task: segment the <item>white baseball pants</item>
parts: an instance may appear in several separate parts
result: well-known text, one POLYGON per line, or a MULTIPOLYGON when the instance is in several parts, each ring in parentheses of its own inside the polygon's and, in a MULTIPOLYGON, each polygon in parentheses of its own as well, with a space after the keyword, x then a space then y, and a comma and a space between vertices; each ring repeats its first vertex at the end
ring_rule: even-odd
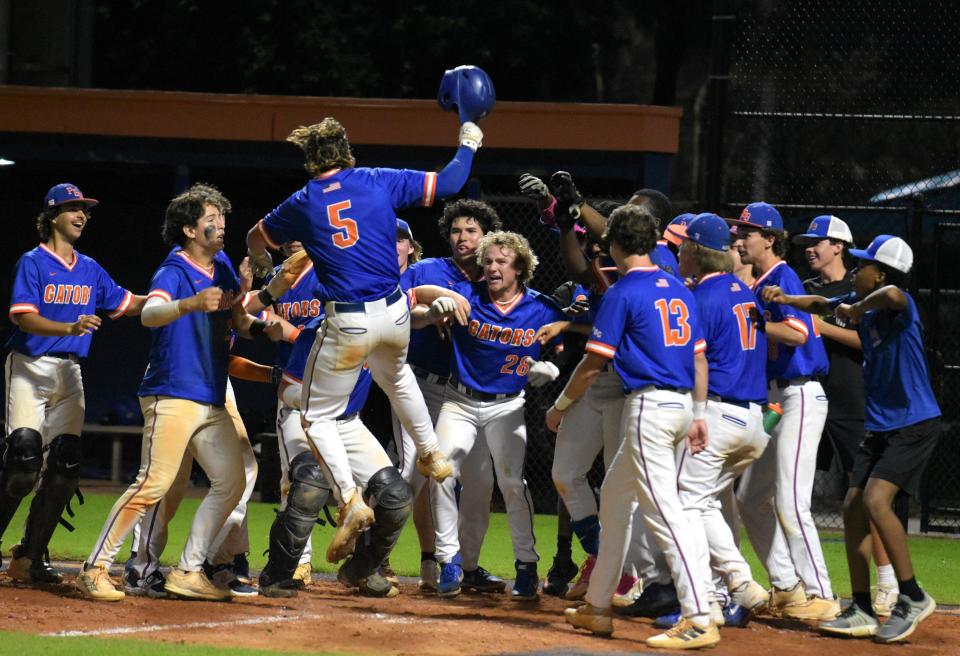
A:
POLYGON ((45 447, 57 436, 63 434, 81 435, 85 411, 85 401, 80 366, 77 360, 47 356, 31 357, 12 350, 6 358, 5 375, 7 393, 6 400, 6 426, 8 434, 19 428, 29 428, 40 432, 45 447))

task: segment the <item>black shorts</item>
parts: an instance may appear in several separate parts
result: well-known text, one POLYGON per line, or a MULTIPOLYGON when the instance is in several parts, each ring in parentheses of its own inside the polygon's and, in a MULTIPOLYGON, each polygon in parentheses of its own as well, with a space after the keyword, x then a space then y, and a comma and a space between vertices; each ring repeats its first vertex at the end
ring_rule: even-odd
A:
POLYGON ((877 478, 894 484, 915 498, 918 494, 922 475, 940 437, 940 418, 936 417, 905 427, 890 431, 868 433, 857 453, 852 474, 851 487, 864 489, 869 478, 877 478))
POLYGON ((827 439, 821 441, 817 469, 829 470, 832 453, 835 452, 840 462, 843 472, 848 474, 853 471, 856 455, 862 443, 867 436, 863 419, 849 418, 828 418, 823 429, 823 437, 827 439), (830 447, 826 446, 827 441, 832 447, 832 452, 830 447))

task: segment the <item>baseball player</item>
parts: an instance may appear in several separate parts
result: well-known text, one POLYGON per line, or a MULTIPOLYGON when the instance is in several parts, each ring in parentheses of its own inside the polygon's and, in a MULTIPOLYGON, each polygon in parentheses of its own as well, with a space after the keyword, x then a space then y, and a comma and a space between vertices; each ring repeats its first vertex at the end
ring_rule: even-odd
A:
POLYGON ((364 503, 350 470, 347 455, 334 422, 343 413, 364 361, 369 364, 372 375, 417 443, 420 472, 442 481, 451 471, 439 450, 427 408, 410 369, 405 364, 410 329, 409 312, 398 284, 400 276, 395 255, 396 208, 416 204, 431 206, 436 196, 446 197, 458 191, 466 180, 475 150, 480 147, 482 132, 473 122, 465 122, 460 129, 460 146, 455 157, 440 173, 403 170, 356 168, 344 127, 331 117, 318 124, 295 129, 287 139, 304 150, 311 180, 252 228, 246 238, 253 265, 262 268, 269 259, 266 247, 293 240, 300 241, 312 259, 325 303, 325 322, 318 334, 304 386, 303 419, 309 427, 307 432, 333 478, 333 491, 341 509, 337 538, 346 542, 332 548, 336 554, 374 521, 373 511, 364 503))
POLYGON ((139 392, 145 422, 141 466, 135 481, 113 506, 92 551, 77 576, 76 587, 89 599, 117 602, 125 597, 109 578, 108 569, 123 542, 150 506, 159 502, 173 483, 188 448, 209 477, 212 486, 197 510, 191 532, 178 566, 168 573, 165 592, 183 597, 216 600, 230 599, 231 591, 213 584, 201 569, 210 545, 241 498, 245 487, 242 445, 233 421, 225 407, 229 323, 243 337, 265 336, 268 325, 243 311, 239 281, 228 258, 222 253, 229 201, 213 187, 198 183, 171 201, 164 216, 163 237, 173 248, 154 275, 141 321, 153 330, 149 361, 139 392))
POLYGON ((485 441, 493 460, 496 477, 506 506, 516 562, 516 577, 511 598, 518 601, 536 599, 539 584, 533 525, 533 503, 523 475, 526 447, 523 387, 527 384, 540 385, 555 379, 560 373, 553 363, 536 361, 542 349, 534 334, 543 325, 563 318, 563 313, 550 299, 526 287, 536 268, 538 262, 526 239, 516 233, 497 231, 486 234, 477 248, 477 259, 483 269, 484 279, 476 283, 464 283, 454 288, 469 300, 472 310, 469 325, 452 327, 451 377, 437 424, 437 434, 444 454, 453 467, 453 474, 448 480, 432 484, 436 553, 441 569, 437 595, 448 597, 461 593, 462 568, 455 556, 460 551, 455 483, 477 443, 485 441))
MULTIPOLYGON (((427 284, 450 288, 466 282, 474 282, 482 278, 483 272, 477 258, 477 246, 487 233, 502 228, 499 216, 490 205, 477 200, 461 199, 446 205, 438 224, 439 230, 450 246, 450 257, 425 259, 411 266, 402 277, 403 287, 410 288, 427 284)), ((486 442, 480 441, 468 457, 469 462, 461 468, 461 489, 459 498, 461 561, 464 573, 461 587, 481 592, 503 592, 506 583, 479 566, 480 548, 489 523, 490 501, 494 484, 493 466, 486 442)), ((401 471, 417 492, 413 516, 421 547, 420 590, 436 591, 439 575, 435 552, 435 537, 430 498, 430 489, 414 466, 415 445, 411 436, 398 421, 394 421, 394 437, 401 471)), ((407 359, 426 402, 434 426, 444 400, 450 373, 450 341, 441 337, 434 325, 412 331, 407 359)))
POLYGON ((773 206, 759 201, 746 206, 739 220, 731 220, 737 227, 741 261, 753 265, 758 275, 754 287, 768 340, 767 380, 769 401, 782 404, 783 416, 772 432, 770 445, 759 459, 744 473, 738 493, 739 507, 752 544, 766 567, 774 587, 770 607, 794 619, 831 619, 839 613, 839 604, 833 593, 817 530, 810 507, 818 447, 827 412, 827 399, 818 378, 828 372, 828 362, 823 343, 809 314, 759 299, 763 287, 776 285, 791 293, 800 293, 803 289, 799 278, 783 259, 787 237, 780 214, 773 206))
POLYGON ((657 224, 651 213, 630 204, 612 212, 605 238, 622 276, 607 292, 593 327, 586 354, 546 417, 548 428, 556 431, 566 410, 586 391, 610 358, 627 392, 623 417, 625 435, 602 483, 600 505, 600 549, 583 606, 566 610, 567 622, 599 634, 612 635, 611 598, 622 570, 631 515, 640 503, 643 518, 667 558, 681 602, 683 616, 673 628, 647 640, 648 647, 693 648, 716 645, 720 637, 709 608, 705 582, 709 574, 695 570, 698 564, 691 530, 678 499, 675 447, 686 436, 692 453, 700 452, 706 445, 705 407, 707 386, 704 348, 694 298, 678 279, 655 267, 649 255, 657 241, 657 224))
POLYGON ((936 609, 936 602, 920 588, 915 577, 904 528, 890 506, 899 489, 916 495, 926 466, 939 440, 941 412, 933 394, 925 361, 921 322, 915 302, 904 290, 913 261, 913 252, 904 240, 881 234, 864 250, 852 249, 851 254, 860 260, 852 293, 830 300, 819 296, 794 296, 775 286, 762 291, 766 302, 785 304, 822 315, 832 307, 842 321, 855 323, 863 345, 867 436, 857 453, 850 486, 844 504, 845 535, 854 601, 838 618, 821 622, 819 628, 828 633, 859 637, 873 636, 875 642, 890 643, 904 640, 936 609), (901 594, 888 620, 878 627, 869 595, 869 521, 874 523, 895 570, 901 594))
POLYGON ((102 323, 95 311, 106 310, 111 318, 139 314, 145 300, 118 286, 98 263, 73 248, 90 219, 90 209, 99 202, 85 197, 76 185, 65 183, 52 187, 46 195, 36 224, 42 243, 19 259, 15 268, 9 316, 14 326, 6 362, 6 448, 0 473, 0 538, 6 531, 22 499, 32 491, 39 478, 40 485, 29 509, 22 541, 13 550, 9 573, 14 580, 26 583, 59 583, 62 576, 44 560, 47 547, 64 509, 79 485, 80 435, 84 418, 84 397, 79 360, 89 353, 93 333, 102 323))

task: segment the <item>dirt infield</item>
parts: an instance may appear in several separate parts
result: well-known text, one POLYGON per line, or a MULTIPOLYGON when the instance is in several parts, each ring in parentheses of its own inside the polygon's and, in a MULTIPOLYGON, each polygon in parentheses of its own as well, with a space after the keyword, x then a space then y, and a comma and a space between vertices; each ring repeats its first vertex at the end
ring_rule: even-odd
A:
MULTIPOLYGON (((368 599, 352 595, 333 581, 322 580, 293 600, 278 600, 255 597, 223 603, 152 600, 130 597, 118 604, 87 602, 68 585, 36 589, 17 586, 3 573, 0 578, 0 630, 25 631, 37 634, 68 636, 119 636, 172 643, 189 643, 285 650, 428 656, 444 654, 649 653, 642 640, 656 632, 647 620, 618 620, 613 639, 600 639, 566 626, 561 613, 570 603, 544 596, 539 602, 515 603, 506 595, 465 595, 449 601, 421 595, 412 581, 402 583, 402 595, 394 599, 368 599)), ((926 655, 960 654, 960 614, 939 612, 923 624, 908 645, 881 646, 868 642, 822 637, 802 623, 760 618, 744 629, 724 629, 721 645, 709 653, 719 656, 742 654, 808 655, 829 652, 839 655, 895 654, 926 655)))

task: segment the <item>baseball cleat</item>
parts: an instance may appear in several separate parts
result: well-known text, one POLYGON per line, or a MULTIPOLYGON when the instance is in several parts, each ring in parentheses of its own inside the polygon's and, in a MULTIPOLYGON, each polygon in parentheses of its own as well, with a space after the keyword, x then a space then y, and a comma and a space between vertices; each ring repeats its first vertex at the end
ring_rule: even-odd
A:
POLYGON ((250 575, 249 563, 246 553, 241 553, 236 555, 235 555, 231 565, 231 569, 237 578, 243 583, 251 585, 253 581, 250 575))
POLYGON ((566 592, 565 597, 568 600, 581 600, 585 595, 589 585, 590 576, 596 563, 596 555, 588 555, 587 559, 582 564, 579 571, 579 577, 572 587, 566 592))
POLYGON ((155 570, 145 577, 141 578, 135 568, 131 567, 124 572, 123 579, 125 593, 134 596, 144 596, 156 599, 167 597, 164 587, 165 583, 165 579, 160 570, 155 570))
POLYGON ((654 619, 653 625, 655 628, 666 629, 670 629, 682 619, 682 614, 679 607, 672 611, 654 619))
POLYGON ((628 574, 622 574, 619 584, 612 598, 612 605, 616 607, 625 607, 629 606, 641 596, 643 586, 642 580, 635 576, 628 574))
POLYGON ((516 561, 516 576, 511 597, 515 601, 528 601, 538 599, 539 579, 537 573, 537 566, 535 562, 527 563, 516 561))
POLYGON ((786 618, 801 620, 812 620, 825 621, 835 619, 840 613, 840 609, 839 600, 835 597, 829 599, 814 596, 810 596, 805 602, 801 603, 790 604, 782 608, 781 615, 786 618))
POLYGON ((603 636, 611 636, 613 632, 612 615, 610 610, 596 607, 588 603, 586 603, 578 607, 565 609, 564 616, 567 623, 577 628, 581 628, 591 631, 593 634, 603 636))
POLYGON ((774 586, 769 593, 768 610, 771 614, 777 615, 781 613, 783 609, 790 605, 806 603, 807 597, 802 582, 798 581, 793 587, 786 589, 781 589, 774 586))
POLYGON ((241 579, 235 572, 233 562, 214 566, 205 562, 203 565, 203 571, 206 577, 218 588, 226 588, 230 590, 232 596, 237 597, 242 597, 257 596, 257 589, 249 583, 241 579))
POLYGON ((399 586, 399 578, 391 566, 388 558, 378 569, 377 573, 395 586, 399 586))
POLYGON ((730 597, 735 604, 743 607, 750 611, 753 611, 768 603, 770 599, 770 593, 755 581, 749 580, 742 583, 730 590, 730 597))
POLYGON ((911 635, 919 624, 933 613, 936 608, 936 602, 923 590, 924 599, 918 602, 914 601, 907 595, 901 594, 889 618, 877 630, 874 636, 874 641, 880 643, 888 643, 902 641, 911 635))
POLYGON ((313 584, 312 577, 312 564, 309 562, 299 563, 291 579, 296 582, 301 589, 305 589, 313 584))
POLYGON ((349 569, 353 560, 349 559, 338 569, 337 580, 346 587, 358 591, 361 595, 371 597, 391 598, 399 595, 400 591, 398 587, 379 574, 375 572, 365 577, 357 579, 352 576, 349 569))
POLYGON ((107 568, 97 566, 88 568, 84 564, 79 572, 74 585, 83 595, 89 599, 100 601, 119 601, 124 599, 125 595, 123 591, 117 589, 111 579, 107 568))
POLYGON ((745 628, 749 623, 753 614, 751 610, 734 602, 731 602, 722 607, 722 617, 723 619, 722 626, 726 627, 741 628, 745 628))
POLYGON ((889 616, 898 600, 899 596, 899 590, 897 584, 891 585, 878 584, 873 601, 873 608, 877 615, 889 616))
POLYGON ((435 559, 429 558, 421 560, 420 569, 420 575, 418 587, 421 592, 437 592, 439 579, 439 565, 435 559))
POLYGON ((833 635, 841 635, 851 637, 870 637, 876 634, 879 624, 876 618, 864 611, 854 602, 849 605, 840 615, 833 619, 819 622, 817 628, 822 632, 833 635))
POLYGON ((712 623, 705 627, 699 626, 685 618, 681 618, 675 626, 663 633, 649 638, 645 641, 647 646, 657 648, 682 649, 695 649, 715 646, 720 640, 720 634, 718 628, 712 623))
POLYGON ((482 593, 501 593, 505 591, 506 587, 506 582, 498 577, 494 576, 483 568, 479 566, 473 571, 463 570, 463 578, 461 584, 461 589, 465 591, 472 591, 482 593))
POLYGON ((555 555, 551 568, 547 571, 546 580, 543 586, 543 592, 548 595, 559 597, 564 597, 569 587, 570 582, 575 578, 579 570, 575 563, 567 557, 563 557, 555 555))
POLYGON ((438 449, 429 453, 419 456, 416 462, 416 469, 420 474, 437 482, 441 482, 452 475, 452 467, 445 457, 438 449))
POLYGON ((192 571, 187 571, 172 567, 168 574, 164 588, 167 593, 181 598, 198 600, 219 601, 232 600, 233 594, 229 588, 215 585, 202 570, 192 571))
POLYGON ((632 617, 643 617, 654 618, 672 611, 680 606, 675 587, 672 582, 664 583, 653 582, 645 587, 639 599, 629 606, 621 608, 617 607, 613 609, 616 614, 632 617))
POLYGON ((293 579, 274 579, 266 569, 261 572, 258 582, 258 587, 260 596, 274 598, 292 598, 298 596, 298 590, 302 588, 302 583, 293 579))
POLYGON ((437 586, 437 595, 441 597, 451 597, 459 595, 461 591, 461 582, 463 578, 463 572, 461 566, 456 562, 450 562, 440 564, 440 574, 437 586))
POLYGON ((43 559, 35 561, 23 555, 23 549, 21 545, 15 545, 11 551, 12 558, 8 566, 8 575, 17 582, 28 584, 58 584, 62 582, 62 575, 43 559))
POLYGON ((327 562, 336 563, 353 553, 357 537, 374 523, 375 519, 373 511, 363 500, 358 490, 355 489, 351 497, 341 507, 339 512, 337 529, 326 552, 327 562))

